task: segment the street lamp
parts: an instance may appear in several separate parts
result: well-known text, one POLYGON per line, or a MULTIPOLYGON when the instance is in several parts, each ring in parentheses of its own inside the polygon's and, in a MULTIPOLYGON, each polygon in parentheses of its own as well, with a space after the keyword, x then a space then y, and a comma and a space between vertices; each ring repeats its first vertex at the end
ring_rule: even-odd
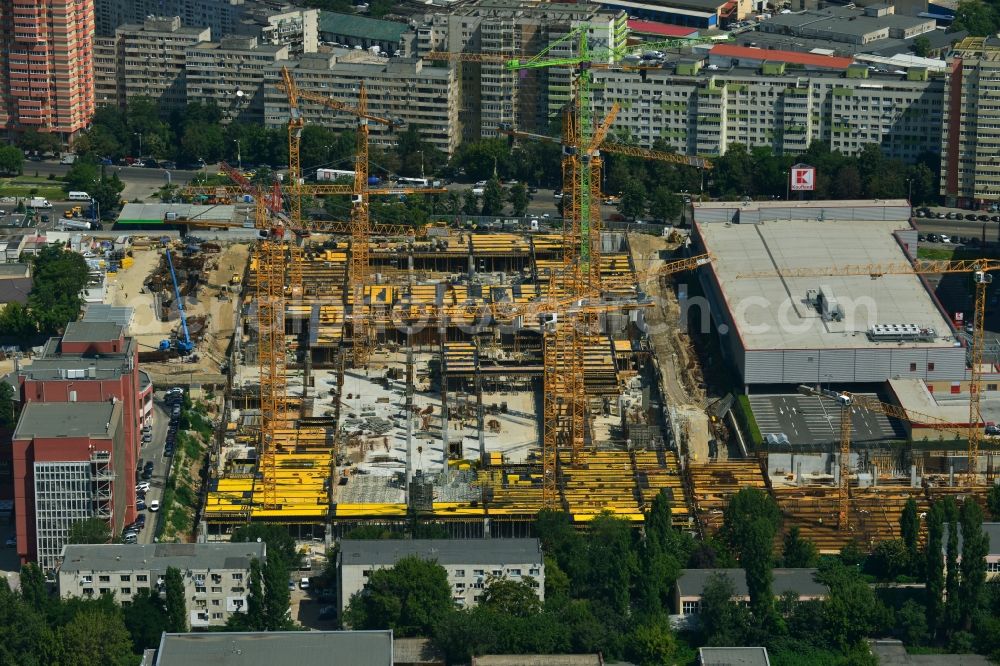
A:
POLYGON ((138 156, 141 160, 142 156, 142 132, 138 132, 133 134, 133 135, 138 137, 139 141, 139 152, 138 156))
POLYGON ((785 199, 787 202, 790 198, 790 175, 789 171, 782 171, 785 177, 786 185, 786 195, 785 199))
POLYGON ((913 203, 912 198, 912 178, 907 178, 906 180, 908 187, 908 202, 912 208, 913 203))
POLYGON ((233 139, 234 143, 236 143, 237 147, 237 153, 238 169, 242 172, 241 151, 241 145, 239 139, 233 139))

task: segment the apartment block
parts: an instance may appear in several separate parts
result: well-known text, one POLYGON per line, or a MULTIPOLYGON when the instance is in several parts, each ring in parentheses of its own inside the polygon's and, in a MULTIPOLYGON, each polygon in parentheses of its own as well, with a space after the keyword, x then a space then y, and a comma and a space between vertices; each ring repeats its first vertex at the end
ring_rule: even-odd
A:
POLYGON ((97 34, 103 36, 112 36, 121 25, 128 24, 141 24, 148 16, 179 16, 184 26, 209 27, 213 34, 222 36, 236 32, 236 27, 245 16, 250 7, 256 6, 256 2, 241 0, 92 0, 95 4, 97 34))
MULTIPOLYGON (((548 49, 548 57, 571 56, 575 51, 578 39, 566 39, 576 29, 586 26, 589 47, 599 61, 608 49, 623 46, 628 33, 627 16, 624 11, 614 12, 603 10, 594 5, 549 3, 540 4, 515 0, 484 0, 469 7, 460 9, 447 16, 428 16, 415 27, 416 54, 422 56, 431 51, 441 51, 497 54, 509 59, 529 57, 548 49)), ((558 123, 560 110, 570 98, 575 72, 571 67, 549 67, 512 70, 502 63, 453 61, 450 65, 460 70, 463 106, 463 140, 471 140, 497 136, 500 125, 512 124, 524 131, 548 132, 552 121, 558 123)))
POLYGON ((1000 162, 996 159, 1000 146, 1000 105, 996 101, 1000 95, 1000 39, 991 38, 967 38, 957 44, 948 59, 949 73, 944 94, 944 102, 941 147, 941 192, 948 205, 970 206, 1000 200, 1000 162))
POLYGON ((94 21, 94 0, 0 0, 0 124, 9 132, 20 132, 29 128, 56 133, 64 140, 70 140, 87 126, 95 110, 93 47, 94 21))
MULTIPOLYGON (((318 48, 318 22, 320 13, 318 9, 304 9, 288 5, 279 8, 269 5, 255 7, 246 12, 245 16, 235 28, 234 33, 241 36, 255 37, 261 45, 282 46, 288 47, 291 56, 298 57, 305 53, 315 53, 318 48)), ((224 37, 228 33, 214 32, 216 36, 224 37)))
POLYGON ((124 326, 114 322, 88 320, 68 323, 63 336, 49 339, 31 364, 19 370, 17 378, 22 403, 26 406, 18 425, 13 452, 17 549, 23 561, 51 562, 62 546, 57 537, 68 529, 70 521, 94 515, 107 519, 114 533, 136 517, 134 475, 141 440, 140 429, 152 419, 152 381, 138 366, 138 343, 124 334, 124 326), (75 503, 77 513, 63 515, 58 527, 42 529, 56 535, 42 538, 35 522, 45 516, 36 512, 36 493, 50 490, 75 503), (82 487, 97 482, 103 465, 112 465, 116 481, 106 489, 114 492, 111 497, 103 497, 82 487), (70 475, 81 494, 74 498, 69 488, 39 482, 39 473, 60 478, 70 475), (100 420, 66 424, 59 405, 64 405, 68 414, 102 413, 100 420), (45 434, 56 424, 66 425, 66 433, 45 434), (26 418, 27 408, 37 403, 47 406, 26 418), (36 463, 55 464, 59 470, 40 469, 36 463), (89 505, 94 507, 92 514, 79 514, 89 505), (113 406, 114 413, 103 414, 113 406))
POLYGON ((17 545, 22 562, 35 561, 46 572, 53 571, 74 523, 95 517, 108 521, 113 528, 120 530, 126 512, 127 488, 132 486, 132 468, 126 463, 122 403, 114 401, 95 404, 64 402, 32 402, 24 406, 13 436, 12 447, 17 545))
POLYGON ((241 122, 260 124, 264 122, 265 98, 265 75, 277 61, 288 61, 290 47, 258 43, 257 37, 227 37, 218 42, 201 42, 187 48, 185 56, 186 62, 186 98, 188 103, 213 103, 222 111, 224 123, 235 119, 241 122))
POLYGON ((266 560, 266 543, 189 543, 82 545, 66 545, 60 554, 57 579, 61 598, 95 598, 103 594, 111 594, 119 603, 127 604, 144 588, 155 594, 163 593, 166 570, 172 566, 179 570, 183 581, 189 626, 193 629, 223 626, 234 613, 243 612, 246 606, 251 562, 255 558, 263 565, 266 560))
POLYGON ((353 595, 363 589, 373 571, 394 566, 402 558, 412 556, 434 561, 446 570, 453 600, 457 606, 465 608, 476 605, 491 578, 505 578, 528 583, 544 601, 544 558, 539 540, 531 538, 513 539, 417 539, 391 542, 375 540, 341 540, 338 556, 339 606, 342 615, 353 595))
POLYGON ((888 156, 912 162, 922 153, 937 150, 941 133, 944 79, 915 68, 904 74, 874 74, 864 65, 851 65, 842 71, 792 69, 779 62, 765 62, 758 68, 703 69, 704 60, 688 59, 666 69, 645 71, 595 70, 594 115, 601 118, 616 101, 622 106, 614 126, 628 131, 640 145, 651 146, 658 138, 683 155, 722 156, 729 144, 741 143, 751 147, 769 147, 779 154, 803 153, 811 142, 826 141, 832 150, 855 155, 868 143, 879 144, 888 156))
POLYGON ((179 16, 147 18, 142 24, 126 24, 117 29, 113 38, 100 40, 99 55, 102 65, 99 71, 101 78, 97 84, 102 96, 116 101, 121 106, 134 97, 150 97, 166 108, 180 108, 186 104, 186 52, 189 47, 201 42, 210 42, 211 32, 209 28, 184 27, 179 16), (114 58, 114 69, 110 65, 110 58, 114 58))
MULTIPOLYGON (((270 127, 286 127, 289 116, 288 98, 277 87, 283 66, 289 67, 298 87, 353 106, 357 104, 360 82, 364 82, 367 89, 369 113, 385 118, 401 119, 406 125, 416 127, 423 138, 445 153, 452 153, 459 143, 460 91, 455 70, 447 67, 435 67, 421 60, 409 58, 384 58, 362 51, 338 49, 333 53, 305 55, 297 61, 277 62, 269 69, 264 80, 265 124, 270 127)), ((358 122, 355 117, 307 100, 299 100, 306 121, 338 129, 354 128, 358 122)), ((392 147, 396 141, 396 130, 377 123, 369 123, 370 139, 373 145, 392 147)))

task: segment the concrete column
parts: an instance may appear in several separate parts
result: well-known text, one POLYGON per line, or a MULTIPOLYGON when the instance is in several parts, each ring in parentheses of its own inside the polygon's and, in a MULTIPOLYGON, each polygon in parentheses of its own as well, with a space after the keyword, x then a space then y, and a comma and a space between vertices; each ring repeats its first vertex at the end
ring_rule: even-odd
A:
POLYGON ((949 464, 949 478, 948 483, 949 487, 954 487, 954 461, 952 460, 949 464))
POLYGON ((833 460, 834 461, 833 468, 834 485, 839 487, 840 481, 840 454, 835 452, 833 460))
POLYGON ((878 466, 873 464, 872 469, 872 487, 878 487, 878 466))
POLYGON ((910 484, 912 488, 918 487, 917 474, 916 469, 917 469, 915 464, 910 465, 910 484))
POLYGON ((795 465, 795 476, 796 486, 803 486, 802 469, 802 462, 796 462, 795 465))

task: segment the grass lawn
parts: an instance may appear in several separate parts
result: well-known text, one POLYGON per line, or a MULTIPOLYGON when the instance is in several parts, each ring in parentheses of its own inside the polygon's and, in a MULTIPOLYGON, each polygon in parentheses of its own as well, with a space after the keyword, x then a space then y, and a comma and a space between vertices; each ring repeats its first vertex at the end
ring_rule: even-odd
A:
POLYGON ((935 260, 941 260, 948 261, 953 259, 955 253, 955 249, 946 247, 936 248, 920 246, 918 249, 918 259, 935 260))
POLYGON ((67 196, 59 180, 48 180, 42 177, 28 176, 21 176, 0 179, 0 197, 43 197, 50 200, 64 200, 67 196))

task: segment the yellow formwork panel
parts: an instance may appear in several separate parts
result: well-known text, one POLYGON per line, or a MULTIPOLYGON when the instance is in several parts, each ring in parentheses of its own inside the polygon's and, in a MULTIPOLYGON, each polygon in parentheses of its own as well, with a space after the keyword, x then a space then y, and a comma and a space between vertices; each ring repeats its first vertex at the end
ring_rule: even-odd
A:
POLYGON ((338 517, 372 517, 405 516, 407 512, 407 508, 405 504, 401 503, 377 503, 355 504, 346 504, 342 503, 335 506, 335 515, 338 517))
POLYGON ((312 509, 304 508, 296 509, 294 512, 286 509, 264 509, 254 508, 251 515, 254 519, 284 519, 286 520, 296 518, 322 518, 327 515, 327 511, 326 507, 317 507, 312 509))
MULTIPOLYGON (((634 513, 620 512, 609 510, 616 517, 626 519, 632 522, 639 523, 644 522, 644 514, 640 513, 634 513)), ((596 513, 570 513, 574 522, 591 522, 604 512, 600 512, 596 513)))
POLYGON ((469 503, 457 502, 435 502, 433 505, 433 510, 436 515, 441 515, 454 516, 458 515, 465 516, 482 516, 486 514, 485 508, 481 506, 473 506, 469 503))

